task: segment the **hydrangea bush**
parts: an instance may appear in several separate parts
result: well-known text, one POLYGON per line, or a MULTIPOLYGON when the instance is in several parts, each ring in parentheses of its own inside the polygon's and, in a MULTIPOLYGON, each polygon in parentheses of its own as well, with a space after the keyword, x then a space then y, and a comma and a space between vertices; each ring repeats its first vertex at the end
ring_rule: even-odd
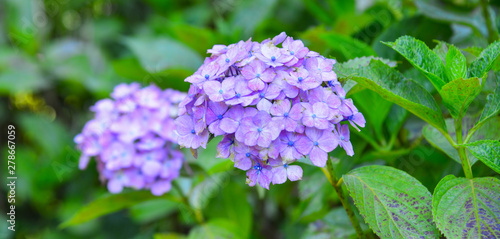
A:
POLYGON ((112 193, 120 193, 124 187, 131 187, 137 189, 150 189, 154 195, 161 195, 170 190, 172 180, 178 177, 184 158, 176 143, 177 138, 174 121, 178 114, 178 103, 185 97, 184 93, 169 89, 163 91, 154 85, 147 86, 141 89, 138 83, 117 85, 111 95, 112 99, 104 99, 97 102, 91 109, 95 113, 95 117, 86 123, 81 133, 76 136, 74 140, 82 153, 79 163, 79 168, 84 170, 92 157, 96 160, 101 181, 106 182, 108 190, 112 193))
POLYGON ((227 46, 217 45, 207 51, 211 56, 206 58, 202 66, 191 76, 186 79, 191 85, 187 96, 179 105, 179 116, 176 120, 177 132, 179 136, 178 143, 183 147, 194 149, 205 148, 210 139, 217 136, 224 137, 217 146, 219 158, 231 158, 237 168, 247 171, 247 183, 251 186, 258 184, 268 190, 270 183, 281 184, 288 179, 292 181, 301 180, 303 171, 299 165, 290 165, 300 158, 308 156, 311 162, 318 167, 324 167, 330 152, 340 145, 351 157, 354 153, 349 138, 349 128, 347 121, 355 128, 359 130, 356 125, 364 127, 365 119, 354 105, 351 99, 345 99, 346 93, 337 79, 337 75, 332 69, 336 61, 322 56, 304 46, 303 42, 282 33, 272 39, 265 40, 260 43, 249 40, 227 46))

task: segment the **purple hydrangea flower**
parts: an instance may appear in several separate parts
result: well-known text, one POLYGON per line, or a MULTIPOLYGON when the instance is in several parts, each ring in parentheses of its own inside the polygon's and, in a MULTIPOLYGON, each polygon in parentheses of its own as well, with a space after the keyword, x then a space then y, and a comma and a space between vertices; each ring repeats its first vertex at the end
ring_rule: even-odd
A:
MULTIPOLYGON (((340 145, 349 155, 353 155, 352 145, 349 140, 348 124, 359 130, 357 126, 364 127, 365 121, 363 116, 354 105, 351 99, 346 99, 346 93, 332 68, 336 61, 322 57, 318 53, 311 51, 300 41, 281 33, 272 39, 268 39, 261 42, 243 41, 226 46, 216 45, 206 52, 211 54, 194 74, 185 80, 191 84, 188 95, 181 102, 179 108, 180 117, 175 121, 179 144, 184 147, 195 149, 206 146, 208 140, 217 136, 223 137, 217 147, 217 157, 233 159, 235 167, 247 171, 247 182, 251 187, 257 184, 268 189, 270 183, 277 184, 283 183, 287 180, 296 181, 302 178, 302 168, 292 163, 303 157, 308 157, 315 166, 324 167, 330 152, 340 145)), ((94 147, 88 147, 93 151, 99 149, 94 147)), ((102 108, 110 108, 103 104, 102 108)), ((114 114, 111 110, 107 114, 114 114)))
POLYGON ((283 163, 281 159, 278 159, 270 161, 270 165, 272 166, 272 174, 273 172, 272 183, 275 184, 282 184, 287 181, 287 177, 290 181, 294 181, 301 180, 303 175, 303 171, 301 167, 297 165, 290 165, 286 163, 283 163))
POLYGON ((253 165, 247 172, 247 183, 251 186, 255 186, 258 182, 261 187, 268 189, 271 182, 273 178, 272 167, 256 159, 253 165))
POLYGON ((178 104, 184 99, 186 95, 177 91, 169 90, 164 91, 153 85, 141 89, 138 83, 117 85, 111 95, 113 99, 103 99, 90 108, 95 114, 95 118, 86 123, 81 133, 76 136, 74 140, 78 147, 82 152, 79 164, 80 169, 86 168, 91 158, 95 158, 102 180, 107 183, 108 190, 112 193, 119 193, 126 187, 138 189, 149 189, 155 195, 161 195, 170 190, 172 180, 178 177, 184 158, 183 154, 175 145, 178 136, 175 132, 175 125, 174 121, 178 113, 178 104))
POLYGON ((241 125, 240 130, 245 136, 244 143, 249 146, 253 146, 257 145, 261 147, 269 147, 272 141, 276 139, 279 135, 280 131, 280 127, 272 119, 268 112, 260 111, 252 117, 247 117, 243 119, 241 125))

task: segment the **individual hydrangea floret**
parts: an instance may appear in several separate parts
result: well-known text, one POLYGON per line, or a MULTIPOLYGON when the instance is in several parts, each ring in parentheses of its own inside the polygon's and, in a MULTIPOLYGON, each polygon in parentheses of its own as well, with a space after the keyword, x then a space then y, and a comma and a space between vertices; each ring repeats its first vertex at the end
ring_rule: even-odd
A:
POLYGON ((318 53, 311 51, 300 41, 281 33, 272 39, 267 39, 260 43, 249 40, 226 46, 217 44, 207 52, 211 54, 196 72, 184 81, 191 83, 187 97, 179 104, 179 117, 176 122, 180 145, 191 149, 204 148, 212 137, 223 136, 217 148, 219 158, 231 158, 237 168, 247 171, 247 183, 251 186, 258 184, 268 190, 270 183, 280 184, 288 180, 294 181, 302 179, 302 170, 299 166, 291 164, 301 158, 308 157, 315 166, 324 167, 329 153, 340 145, 351 157, 354 153, 349 137, 349 123, 358 130, 357 125, 364 128, 365 120, 350 99, 345 99, 346 93, 337 79, 336 73, 332 70, 335 60, 322 57, 318 53))
POLYGON ((175 119, 178 115, 178 105, 187 95, 183 93, 169 89, 163 91, 154 85, 141 88, 138 83, 117 85, 111 95, 112 99, 104 99, 97 102, 91 109, 95 113, 95 117, 86 123, 81 133, 76 136, 74 140, 78 147, 82 152, 79 164, 79 169, 85 169, 91 158, 95 158, 101 181, 106 182, 108 190, 112 193, 120 193, 124 187, 131 187, 137 189, 149 189, 155 195, 161 195, 170 190, 171 186, 171 181, 178 177, 184 160, 183 154, 176 143, 178 137, 175 131, 175 119))

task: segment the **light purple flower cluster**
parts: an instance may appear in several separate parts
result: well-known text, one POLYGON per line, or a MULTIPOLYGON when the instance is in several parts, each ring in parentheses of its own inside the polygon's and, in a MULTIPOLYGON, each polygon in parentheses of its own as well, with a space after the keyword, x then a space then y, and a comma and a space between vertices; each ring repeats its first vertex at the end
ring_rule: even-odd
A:
POLYGON ((183 154, 176 143, 177 139, 174 120, 178 115, 178 104, 185 98, 186 94, 170 89, 164 91, 153 85, 141 89, 138 83, 117 85, 111 95, 113 99, 104 99, 97 102, 91 109, 95 114, 95 118, 86 123, 82 132, 76 136, 74 140, 82 153, 79 164, 80 169, 85 169, 91 157, 95 157, 101 180, 107 182, 108 190, 112 193, 120 193, 124 187, 131 187, 137 189, 150 189, 154 195, 161 195, 170 190, 172 180, 178 177, 184 160, 183 154))
POLYGON ((179 145, 194 149, 205 147, 211 137, 222 135, 223 139, 218 145, 218 158, 231 158, 237 168, 247 171, 247 182, 251 187, 257 183, 268 190, 270 183, 281 184, 288 179, 294 181, 302 179, 302 169, 298 166, 289 164, 307 155, 313 164, 320 167, 325 166, 328 154, 339 145, 350 155, 354 154, 349 138, 349 126, 340 122, 347 121, 357 129, 356 124, 364 128, 365 119, 353 104, 351 99, 345 99, 345 92, 332 69, 335 60, 325 58, 305 47, 302 41, 287 37, 284 32, 272 39, 267 39, 262 42, 242 41, 228 46, 216 45, 207 52, 212 54, 196 72, 185 80, 191 84, 188 95, 179 105, 179 117, 176 121, 179 145))

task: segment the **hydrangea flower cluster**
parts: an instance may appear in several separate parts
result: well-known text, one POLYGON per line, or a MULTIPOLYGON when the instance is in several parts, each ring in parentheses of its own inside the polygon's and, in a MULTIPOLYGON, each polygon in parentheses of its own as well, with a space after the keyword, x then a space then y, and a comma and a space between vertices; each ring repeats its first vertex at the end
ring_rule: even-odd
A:
POLYGON ((102 182, 107 182, 107 189, 112 193, 120 193, 124 187, 131 187, 137 189, 150 189, 153 195, 161 195, 170 190, 172 180, 178 177, 184 160, 183 154, 176 143, 177 139, 174 120, 178 114, 178 104, 185 98, 186 94, 170 89, 164 91, 153 85, 148 86, 141 89, 138 83, 117 85, 111 95, 112 99, 104 99, 97 102, 91 109, 95 114, 95 118, 86 123, 81 133, 76 136, 74 140, 82 153, 79 163, 80 169, 85 169, 91 157, 95 158, 102 182))
POLYGON ((340 146, 350 155, 354 154, 349 138, 349 126, 340 122, 346 121, 359 130, 356 125, 364 127, 365 119, 353 104, 352 100, 345 98, 346 93, 332 70, 335 60, 325 58, 304 46, 303 42, 289 37, 284 32, 272 39, 265 40, 261 43, 250 41, 242 41, 228 46, 216 45, 207 52, 211 54, 196 72, 185 80, 191 84, 188 95, 179 105, 179 116, 176 120, 179 145, 194 149, 205 146, 212 137, 223 135, 223 139, 218 145, 218 158, 232 158, 235 167, 247 171, 247 183, 251 186, 258 184, 268 190, 270 183, 281 184, 288 179, 292 181, 301 180, 303 171, 299 166, 290 164, 307 155, 313 164, 320 167, 325 166, 329 152, 340 146))

